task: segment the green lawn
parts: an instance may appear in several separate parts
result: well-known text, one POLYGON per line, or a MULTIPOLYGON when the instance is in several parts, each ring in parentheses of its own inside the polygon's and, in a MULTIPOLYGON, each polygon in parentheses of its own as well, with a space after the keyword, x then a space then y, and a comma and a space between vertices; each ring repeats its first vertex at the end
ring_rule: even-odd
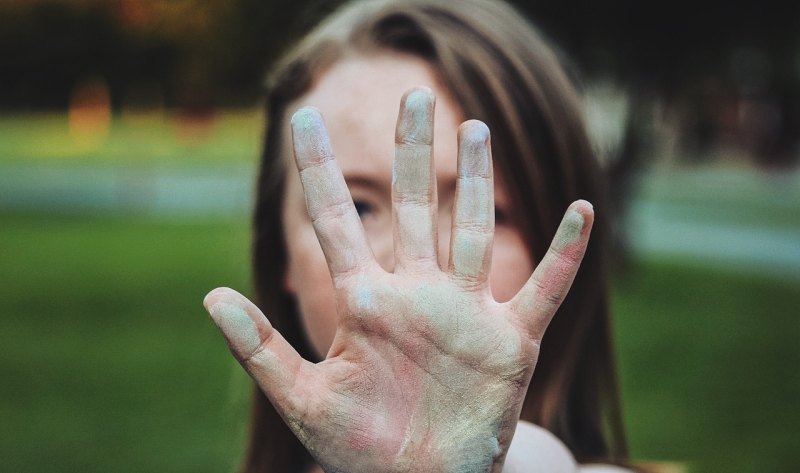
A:
MULTIPOLYGON (((57 217, 0 213, 0 444, 3 471, 21 472, 230 472, 240 456, 245 432, 250 386, 200 305, 205 292, 218 285, 227 285, 249 292, 248 223, 241 217, 226 221, 115 216, 112 210, 103 217, 57 217)), ((800 382, 799 317, 800 283, 705 268, 700 261, 636 260, 628 273, 619 279, 614 295, 621 380, 631 448, 634 458, 688 463, 694 472, 780 473, 795 470, 800 461, 800 382)), ((0 116, 0 163, 8 169, 23 167, 94 169, 107 167, 164 166, 191 170, 250 164, 257 154, 262 126, 258 111, 220 112, 210 121, 189 124, 175 115, 115 116, 105 139, 93 140, 70 133, 66 115, 0 116)), ((800 224, 800 188, 775 176, 727 175, 714 168, 698 172, 658 175, 640 188, 640 196, 684 217, 796 233, 800 224)))
POLYGON ((246 222, 173 224, 124 219, 72 219, 3 217, 0 229, 0 256, 4 275, 0 289, 3 306, 0 333, 2 387, 0 401, 0 455, 6 472, 55 472, 230 471, 241 447, 249 387, 202 308, 201 301, 207 290, 221 284, 248 289, 246 222))
POLYGON ((678 262, 650 261, 635 266, 615 292, 616 329, 627 422, 633 455, 640 458, 687 460, 699 472, 794 472, 800 462, 800 411, 796 408, 800 395, 800 363, 798 309, 800 305, 800 283, 791 283, 702 269, 678 262))
MULTIPOLYGON (((241 453, 250 387, 201 307, 202 296, 212 287, 225 284, 248 291, 248 222, 167 221, 117 217, 68 219, 42 216, 1 215, 0 220, 0 299, 3 303, 0 320, 0 454, 6 472, 217 472, 231 471, 241 453)), ((639 261, 617 287, 615 298, 619 355, 630 444, 636 458, 688 461, 696 472, 788 472, 800 464, 798 437, 800 391, 797 308, 800 304, 799 285, 688 267, 677 262, 639 261)))

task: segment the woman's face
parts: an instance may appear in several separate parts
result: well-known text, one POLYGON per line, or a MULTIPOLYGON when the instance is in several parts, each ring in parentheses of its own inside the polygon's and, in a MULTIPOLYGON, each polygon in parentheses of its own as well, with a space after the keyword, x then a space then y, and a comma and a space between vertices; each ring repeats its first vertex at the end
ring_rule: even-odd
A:
MULTIPOLYGON (((428 64, 422 60, 408 55, 386 53, 373 56, 350 57, 339 62, 322 75, 312 89, 288 108, 289 115, 302 106, 314 106, 322 112, 335 155, 348 186, 376 260, 389 272, 394 266, 391 208, 391 182, 396 118, 401 96, 410 88, 421 85, 431 88, 436 96, 434 143, 434 154, 438 191, 440 265, 446 269, 450 236, 451 215, 455 193, 457 150, 457 128, 465 118, 458 106, 452 101, 428 64)), ((283 228, 288 254, 288 266, 285 278, 286 289, 296 297, 302 323, 311 345, 321 359, 327 353, 336 332, 337 318, 335 295, 325 259, 306 210, 303 190, 294 164, 288 115, 285 119, 284 154, 289 164, 283 214, 283 228)), ((495 192, 496 222, 490 283, 495 298, 502 302, 509 300, 523 285, 533 271, 533 265, 519 229, 510 218, 514 214, 512 204, 499 175, 495 173, 495 192)))

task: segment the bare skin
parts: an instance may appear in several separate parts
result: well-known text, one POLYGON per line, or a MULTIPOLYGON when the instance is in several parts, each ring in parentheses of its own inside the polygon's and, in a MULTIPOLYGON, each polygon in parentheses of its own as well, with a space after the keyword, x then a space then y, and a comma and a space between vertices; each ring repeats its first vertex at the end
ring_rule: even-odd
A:
POLYGON ((325 360, 315 364, 302 359, 253 304, 231 289, 215 289, 203 302, 226 338, 230 348, 319 464, 328 472, 393 472, 397 471, 472 472, 501 472, 536 361, 540 342, 549 321, 567 293, 585 251, 593 219, 591 204, 579 200, 570 206, 548 252, 521 290, 507 302, 496 302, 489 285, 494 224, 493 179, 488 128, 478 121, 467 121, 459 128, 457 183, 448 264, 441 269, 437 236, 436 180, 432 171, 433 93, 421 87, 404 95, 397 127, 392 196, 395 265, 388 273, 375 259, 328 140, 321 116, 315 109, 303 108, 292 117, 294 151, 310 217, 326 259, 334 287, 338 317, 336 335, 325 360))

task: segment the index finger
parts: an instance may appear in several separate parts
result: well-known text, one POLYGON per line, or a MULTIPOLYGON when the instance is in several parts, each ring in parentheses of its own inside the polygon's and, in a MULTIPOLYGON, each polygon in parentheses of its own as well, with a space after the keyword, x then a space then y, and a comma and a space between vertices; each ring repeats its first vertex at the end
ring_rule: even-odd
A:
POLYGON ((305 195, 308 212, 335 283, 339 275, 351 273, 360 267, 364 267, 374 260, 359 217, 342 174, 336 162, 321 115, 316 109, 305 107, 296 112, 291 120, 295 158, 305 195))

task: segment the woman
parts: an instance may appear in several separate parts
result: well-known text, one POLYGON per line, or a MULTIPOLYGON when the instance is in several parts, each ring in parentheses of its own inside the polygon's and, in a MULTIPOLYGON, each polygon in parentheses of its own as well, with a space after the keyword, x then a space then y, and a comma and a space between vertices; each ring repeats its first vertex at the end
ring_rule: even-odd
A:
POLYGON ((319 462, 329 471, 394 471, 500 471, 505 460, 506 471, 553 453, 552 464, 570 470, 577 463, 620 463, 625 454, 609 324, 604 190, 582 119, 579 99, 552 50, 518 14, 506 4, 476 0, 445 2, 431 1, 355 2, 332 16, 304 39, 275 70, 268 95, 267 127, 254 222, 254 266, 257 299, 270 322, 252 304, 228 290, 214 290, 204 302, 238 358, 270 396, 256 393, 245 472, 310 471, 319 462), (591 201, 599 217, 572 287, 548 325, 576 270, 593 221, 592 207, 585 202, 573 203, 552 246, 556 251, 545 257, 566 208, 579 197, 591 201), (404 90, 418 84, 403 99, 396 130, 385 112, 404 90), (496 320, 520 320, 530 316, 527 338, 496 320), (291 165, 293 139, 302 185, 291 165), (488 129, 476 121, 457 126, 466 119, 480 119, 492 131, 490 155, 488 129), (527 297, 537 304, 514 304, 527 297), (399 302, 386 295, 403 292, 399 302), (397 142, 392 160, 391 134, 397 142), (454 279, 475 283, 451 285, 454 279))

